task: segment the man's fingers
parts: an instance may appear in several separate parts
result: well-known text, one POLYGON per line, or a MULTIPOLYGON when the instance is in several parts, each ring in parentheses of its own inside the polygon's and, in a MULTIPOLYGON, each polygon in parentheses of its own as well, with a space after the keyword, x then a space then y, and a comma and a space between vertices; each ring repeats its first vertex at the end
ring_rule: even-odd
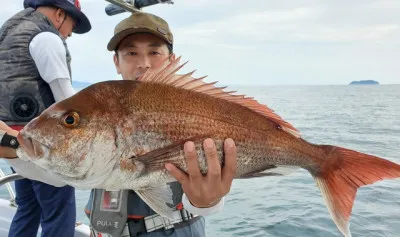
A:
POLYGON ((224 167, 222 171, 222 180, 227 187, 230 187, 233 179, 236 173, 237 165, 236 147, 234 141, 230 138, 229 138, 224 141, 224 155, 225 163, 224 167))
POLYGON ((172 164, 167 163, 165 166, 165 167, 174 178, 183 186, 185 186, 186 185, 188 181, 188 177, 187 174, 182 171, 172 164))
POLYGON ((207 177, 210 179, 217 181, 216 179, 220 179, 221 177, 221 166, 219 162, 218 157, 217 150, 214 142, 212 139, 208 138, 203 143, 205 154, 207 161, 208 168, 207 177))
POLYGON ((200 171, 199 166, 197 159, 198 156, 195 148, 195 144, 193 142, 189 141, 184 144, 184 150, 187 167, 187 171, 191 179, 198 179, 202 177, 202 175, 200 171))

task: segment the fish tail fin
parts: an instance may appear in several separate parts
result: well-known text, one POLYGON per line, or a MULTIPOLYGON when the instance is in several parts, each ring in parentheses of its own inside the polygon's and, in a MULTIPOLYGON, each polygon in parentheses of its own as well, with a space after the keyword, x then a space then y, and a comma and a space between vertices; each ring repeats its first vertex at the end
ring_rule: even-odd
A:
POLYGON ((339 147, 325 145, 320 147, 325 150, 327 156, 324 163, 320 167, 319 171, 313 174, 317 185, 321 191, 325 202, 335 223, 341 232, 347 237, 351 237, 349 226, 349 221, 357 189, 362 186, 374 183, 380 180, 387 179, 391 179, 400 177, 400 165, 387 160, 382 159, 378 157, 339 147))

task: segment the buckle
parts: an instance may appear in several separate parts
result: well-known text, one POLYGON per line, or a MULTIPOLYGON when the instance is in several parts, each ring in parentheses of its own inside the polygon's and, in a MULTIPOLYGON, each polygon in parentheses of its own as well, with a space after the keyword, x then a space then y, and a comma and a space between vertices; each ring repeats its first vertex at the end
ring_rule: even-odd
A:
POLYGON ((156 215, 150 216, 144 218, 145 224, 148 233, 149 232, 150 232, 164 228, 166 230, 174 228, 174 222, 168 219, 157 214, 156 215))
POLYGON ((138 236, 138 234, 143 234, 148 232, 146 228, 146 227, 145 223, 144 218, 140 218, 142 219, 128 219, 127 224, 128 222, 128 227, 130 236, 138 236))
POLYGON ((174 219, 172 220, 169 219, 161 216, 157 214, 150 216, 144 218, 144 223, 148 233, 149 232, 150 232, 162 229, 167 230, 171 229, 175 227, 175 224, 186 222, 196 217, 187 211, 183 209, 184 210, 175 210, 173 213, 174 219))
POLYGON ((189 220, 194 218, 193 214, 190 213, 184 209, 180 209, 179 212, 180 210, 180 216, 181 214, 182 221, 189 221, 189 220))
POLYGON ((176 210, 173 212, 174 220, 169 219, 156 214, 139 219, 128 219, 127 224, 128 222, 128 227, 130 236, 137 236, 141 234, 157 231, 174 231, 175 226, 174 224, 184 223, 185 222, 195 218, 196 217, 185 210, 176 210))

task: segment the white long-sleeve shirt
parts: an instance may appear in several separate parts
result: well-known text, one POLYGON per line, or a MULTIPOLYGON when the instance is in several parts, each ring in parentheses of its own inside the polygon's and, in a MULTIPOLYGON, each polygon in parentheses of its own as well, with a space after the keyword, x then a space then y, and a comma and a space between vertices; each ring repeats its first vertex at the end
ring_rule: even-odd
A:
MULTIPOLYGON (((68 69, 66 55, 66 50, 60 37, 54 33, 48 32, 42 32, 35 36, 29 44, 29 51, 36 65, 41 77, 48 83, 50 87, 56 102, 60 101, 69 97, 76 93, 71 83, 69 70, 68 69)), ((60 179, 45 171, 45 170, 31 162, 18 159, 7 159, 6 161, 12 166, 17 173, 27 178, 40 181, 58 187, 66 185, 66 183, 60 179)), ((186 210, 194 214, 205 216, 221 211, 224 205, 224 199, 214 206, 209 208, 196 208, 191 204, 185 194, 183 194, 182 201, 186 210)))

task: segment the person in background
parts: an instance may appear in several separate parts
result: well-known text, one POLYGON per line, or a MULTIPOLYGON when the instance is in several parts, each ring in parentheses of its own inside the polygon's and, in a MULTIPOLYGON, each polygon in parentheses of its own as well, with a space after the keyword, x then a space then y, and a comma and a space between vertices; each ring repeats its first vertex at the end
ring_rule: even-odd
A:
MULTIPOLYGON (((1 123, 0 128, 14 135, 26 124, 45 109, 55 102, 65 99, 75 93, 71 83, 70 55, 65 40, 74 33, 81 34, 89 32, 91 28, 91 24, 81 9, 79 0, 24 0, 24 10, 17 13, 5 22, 0 30, 0 119, 6 123, 1 123), (11 125, 12 131, 6 125, 11 125)), ((14 170, 26 178, 15 182, 17 210, 10 227, 9 237, 36 237, 40 223, 43 237, 70 237, 74 236, 76 217, 75 194, 74 188, 57 181, 52 177, 46 177, 51 182, 45 183, 28 178, 38 176, 40 172, 45 173, 33 164, 17 159, 7 160, 14 170)), ((15 151, 5 148, 0 153, 2 157, 15 151)))

